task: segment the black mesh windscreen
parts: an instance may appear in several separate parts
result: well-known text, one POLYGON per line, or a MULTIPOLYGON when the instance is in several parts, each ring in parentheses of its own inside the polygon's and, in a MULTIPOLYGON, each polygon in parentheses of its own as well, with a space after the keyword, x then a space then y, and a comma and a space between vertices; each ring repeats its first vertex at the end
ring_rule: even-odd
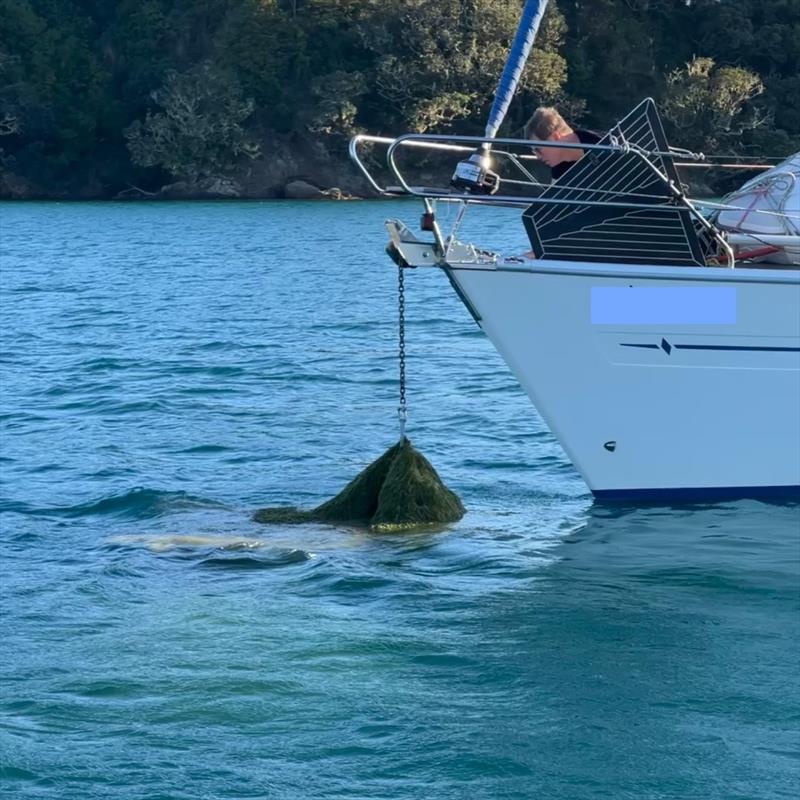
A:
POLYGON ((600 144, 627 144, 631 149, 614 151, 586 150, 581 158, 543 192, 523 214, 523 220, 536 258, 576 261, 689 266, 705 266, 709 242, 704 234, 700 240, 690 210, 669 184, 680 187, 679 179, 654 102, 648 97, 601 139, 600 144), (636 149, 664 154, 645 158, 636 153, 636 149), (604 205, 586 205, 587 201, 604 205))

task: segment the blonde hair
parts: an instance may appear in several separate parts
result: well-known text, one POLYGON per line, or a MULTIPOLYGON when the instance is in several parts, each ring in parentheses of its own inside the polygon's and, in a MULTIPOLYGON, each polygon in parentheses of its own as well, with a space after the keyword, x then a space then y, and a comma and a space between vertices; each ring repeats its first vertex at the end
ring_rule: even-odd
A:
POLYGON ((527 139, 534 139, 543 141, 549 139, 556 133, 562 134, 571 133, 572 129, 556 109, 552 107, 538 107, 524 127, 525 135, 527 139))

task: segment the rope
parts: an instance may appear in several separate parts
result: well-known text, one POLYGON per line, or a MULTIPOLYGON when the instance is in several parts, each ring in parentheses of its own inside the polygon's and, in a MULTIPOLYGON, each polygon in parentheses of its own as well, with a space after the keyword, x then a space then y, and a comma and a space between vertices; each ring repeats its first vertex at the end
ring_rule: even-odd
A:
POLYGON ((778 163, 786 160, 787 156, 742 156, 734 154, 724 155, 726 154, 720 154, 718 155, 705 155, 705 160, 725 160, 729 161, 733 160, 742 161, 774 161, 778 163))
POLYGON ((781 217, 792 221, 796 221, 798 215, 800 215, 800 209, 787 209, 782 211, 778 211, 765 209, 750 209, 746 207, 727 204, 704 200, 694 200, 695 205, 707 208, 732 211, 740 211, 745 212, 749 211, 753 214, 758 214, 781 217))
POLYGON ((398 412, 401 442, 405 437, 405 431, 407 419, 406 390, 405 355, 405 308, 404 285, 404 270, 402 266, 398 266, 398 331, 399 385, 399 401, 398 412))

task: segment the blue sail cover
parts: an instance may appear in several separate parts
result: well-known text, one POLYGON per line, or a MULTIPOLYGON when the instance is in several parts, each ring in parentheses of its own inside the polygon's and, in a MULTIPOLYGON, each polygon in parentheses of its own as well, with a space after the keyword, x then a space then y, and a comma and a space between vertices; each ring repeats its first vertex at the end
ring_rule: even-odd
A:
POLYGON ((485 133, 487 138, 494 138, 503 121, 520 79, 547 5, 548 0, 527 0, 526 4, 501 77, 496 92, 485 133))

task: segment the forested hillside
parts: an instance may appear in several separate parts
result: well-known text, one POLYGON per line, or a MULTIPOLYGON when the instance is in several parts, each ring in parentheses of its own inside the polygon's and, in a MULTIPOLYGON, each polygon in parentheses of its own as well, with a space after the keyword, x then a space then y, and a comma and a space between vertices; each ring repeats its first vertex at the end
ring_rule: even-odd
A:
MULTIPOLYGON (((111 197, 133 185, 149 192, 178 181, 189 187, 223 181, 233 195, 270 196, 292 175, 305 175, 331 185, 358 186, 344 156, 347 138, 358 130, 388 134, 407 130, 481 132, 523 0, 515 0, 0 0, 0 196, 111 197)), ((710 152, 781 155, 800 148, 800 0, 553 0, 504 131, 517 131, 537 103, 558 104, 571 119, 600 130, 645 95, 656 97, 674 143, 710 152)))

